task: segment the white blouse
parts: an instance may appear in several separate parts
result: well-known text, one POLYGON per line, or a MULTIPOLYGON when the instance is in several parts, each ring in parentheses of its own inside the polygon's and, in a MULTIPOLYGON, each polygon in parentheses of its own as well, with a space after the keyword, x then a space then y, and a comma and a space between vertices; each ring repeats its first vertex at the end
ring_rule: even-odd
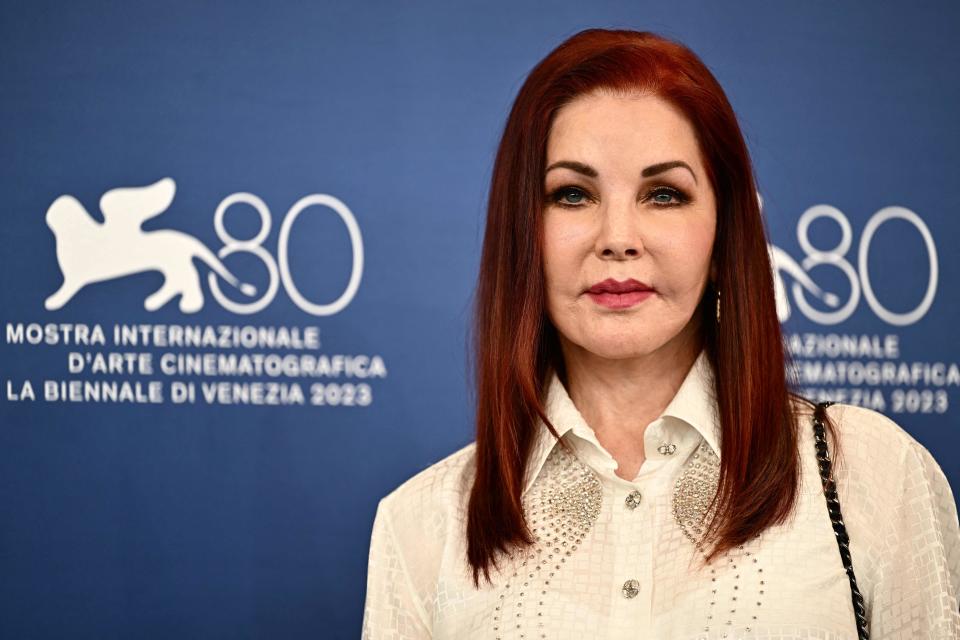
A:
MULTIPOLYGON (((694 545, 706 505, 716 488, 720 450, 712 370, 702 352, 664 413, 644 431, 645 460, 632 482, 615 475, 617 463, 596 438, 555 374, 550 383, 545 405, 548 417, 576 454, 567 453, 540 421, 523 494, 524 511, 538 543, 501 560, 499 569, 476 590, 466 558, 466 510, 474 469, 474 442, 417 474, 381 500, 373 524, 362 635, 367 640, 516 638, 569 640, 645 638, 694 640, 719 638, 856 640, 857 636, 850 589, 828 513, 819 474, 809 415, 801 423, 802 483, 797 509, 790 523, 774 527, 701 569, 694 560, 703 556, 694 545)), ((879 413, 852 405, 835 404, 826 409, 841 433, 842 458, 830 447, 843 519, 849 535, 853 566, 874 640, 960 638, 960 532, 956 504, 947 479, 929 451, 893 421, 879 413)))

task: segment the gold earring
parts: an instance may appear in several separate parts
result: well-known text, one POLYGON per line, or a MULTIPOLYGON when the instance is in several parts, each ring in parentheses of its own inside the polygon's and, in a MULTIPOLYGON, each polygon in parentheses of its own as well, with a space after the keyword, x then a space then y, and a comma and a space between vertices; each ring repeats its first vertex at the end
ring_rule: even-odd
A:
POLYGON ((718 287, 716 295, 716 321, 719 326, 720 323, 721 312, 720 309, 720 291, 718 287))

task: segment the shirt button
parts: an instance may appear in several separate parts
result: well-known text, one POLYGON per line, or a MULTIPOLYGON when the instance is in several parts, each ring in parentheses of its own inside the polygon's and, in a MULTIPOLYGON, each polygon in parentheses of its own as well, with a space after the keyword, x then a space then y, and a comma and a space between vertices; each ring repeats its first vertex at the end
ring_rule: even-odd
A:
POLYGON ((676 450, 676 445, 671 443, 672 444, 663 444, 658 447, 658 452, 664 455, 672 455, 676 450))
POLYGON ((626 496, 625 503, 627 508, 632 510, 636 508, 640 504, 641 500, 641 494, 639 490, 635 490, 626 496))
POLYGON ((622 591, 623 596, 628 599, 634 598, 639 592, 639 582, 635 579, 629 579, 623 584, 622 591))

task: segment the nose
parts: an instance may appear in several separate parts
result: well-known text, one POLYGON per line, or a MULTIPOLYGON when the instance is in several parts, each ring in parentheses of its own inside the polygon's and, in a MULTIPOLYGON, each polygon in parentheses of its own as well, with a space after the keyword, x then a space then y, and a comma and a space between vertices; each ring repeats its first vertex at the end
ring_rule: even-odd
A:
POLYGON ((639 213, 630 201, 625 202, 609 202, 601 211, 601 223, 596 242, 596 248, 599 258, 607 260, 622 260, 638 258, 644 251, 644 247, 639 226, 639 213))

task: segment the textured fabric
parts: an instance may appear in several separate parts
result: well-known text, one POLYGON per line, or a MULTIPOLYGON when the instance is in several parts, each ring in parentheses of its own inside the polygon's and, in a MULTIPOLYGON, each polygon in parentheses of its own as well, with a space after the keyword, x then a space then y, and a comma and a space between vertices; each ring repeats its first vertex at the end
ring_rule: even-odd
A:
MULTIPOLYGON (((767 530, 748 543, 703 566, 696 545, 705 503, 715 492, 720 446, 712 372, 702 352, 667 409, 644 431, 645 462, 631 482, 614 475, 618 464, 599 442, 556 376, 549 383, 546 412, 571 451, 560 445, 541 422, 525 480, 524 509, 538 543, 501 559, 490 583, 474 588, 465 554, 465 512, 474 470, 473 443, 420 472, 380 501, 373 524, 362 635, 366 640, 435 638, 668 639, 752 638, 786 640, 805 638, 848 640, 857 638, 849 585, 829 518, 818 471, 809 413, 800 417, 802 483, 797 509, 789 522, 767 530)), ((830 442, 841 508, 851 542, 852 559, 874 640, 960 639, 960 531, 955 500, 944 473, 927 450, 892 420, 872 410, 837 403, 827 409, 840 431, 842 457, 830 442)))

